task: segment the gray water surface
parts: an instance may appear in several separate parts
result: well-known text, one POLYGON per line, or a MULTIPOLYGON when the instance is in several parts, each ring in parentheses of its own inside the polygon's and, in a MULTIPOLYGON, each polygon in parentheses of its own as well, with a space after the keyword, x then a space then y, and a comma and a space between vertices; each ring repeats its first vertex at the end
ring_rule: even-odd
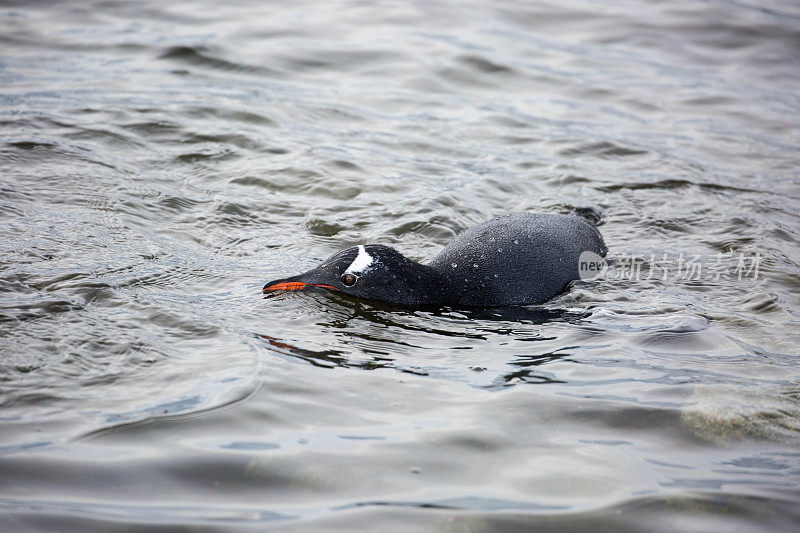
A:
POLYGON ((363 2, 0 2, 0 529, 152 528, 387 530, 518 530, 522 527, 582 530, 792 530, 800 527, 800 92, 800 6, 795 2, 363 2), (542 307, 487 311, 397 309, 321 292, 260 295, 265 281, 306 270, 347 245, 388 243, 415 260, 427 260, 467 227, 512 211, 567 213, 586 208, 600 217, 612 264, 604 276, 580 282, 542 307), (623 279, 629 256, 714 259, 761 258, 757 275, 684 279, 677 275, 623 279))

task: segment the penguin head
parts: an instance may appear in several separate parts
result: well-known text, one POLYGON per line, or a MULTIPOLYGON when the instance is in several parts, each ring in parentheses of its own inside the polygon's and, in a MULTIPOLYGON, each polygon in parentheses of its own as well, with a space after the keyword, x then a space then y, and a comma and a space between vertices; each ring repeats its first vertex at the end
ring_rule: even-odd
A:
POLYGON ((305 290, 316 287, 346 294, 358 298, 375 300, 404 305, 417 305, 425 302, 431 280, 426 278, 426 267, 410 260, 390 246, 372 244, 352 247, 341 251, 333 255, 317 267, 301 274, 272 281, 265 285, 262 292, 305 290))

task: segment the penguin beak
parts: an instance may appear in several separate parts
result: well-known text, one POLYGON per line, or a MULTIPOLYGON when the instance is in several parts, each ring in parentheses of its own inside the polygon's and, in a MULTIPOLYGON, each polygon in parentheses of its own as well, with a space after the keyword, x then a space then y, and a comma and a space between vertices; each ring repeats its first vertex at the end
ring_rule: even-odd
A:
POLYGON ((302 290, 309 285, 302 282, 272 282, 264 287, 262 290, 263 294, 272 291, 289 291, 302 290))
POLYGON ((315 272, 313 270, 296 276, 276 280, 268 283, 262 288, 262 293, 266 293, 274 291, 291 291, 304 290, 310 287, 317 287, 338 290, 336 287, 322 283, 316 283, 314 277, 315 272))

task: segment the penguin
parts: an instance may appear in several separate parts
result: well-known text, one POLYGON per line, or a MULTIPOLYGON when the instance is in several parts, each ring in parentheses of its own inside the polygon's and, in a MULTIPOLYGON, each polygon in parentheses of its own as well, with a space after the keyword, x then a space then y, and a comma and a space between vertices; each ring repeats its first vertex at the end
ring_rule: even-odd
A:
POLYGON ((356 298, 383 302, 407 307, 442 306, 482 308, 516 305, 538 305, 563 292, 572 280, 579 279, 579 257, 587 251, 604 258, 608 249, 594 224, 579 216, 554 214, 516 213, 489 220, 467 230, 444 247, 427 265, 410 260, 392 247, 380 244, 368 244, 351 247, 334 254, 317 267, 301 274, 272 281, 264 286, 263 293, 303 290, 317 288, 342 293, 356 298))

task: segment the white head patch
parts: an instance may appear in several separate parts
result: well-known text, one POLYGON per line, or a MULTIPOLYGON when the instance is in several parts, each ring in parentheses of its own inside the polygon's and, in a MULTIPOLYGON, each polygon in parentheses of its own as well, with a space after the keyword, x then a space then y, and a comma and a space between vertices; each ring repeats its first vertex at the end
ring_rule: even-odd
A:
POLYGON ((345 273, 350 274, 359 275, 367 271, 374 261, 374 258, 366 252, 364 245, 358 245, 358 255, 345 271, 345 273))

